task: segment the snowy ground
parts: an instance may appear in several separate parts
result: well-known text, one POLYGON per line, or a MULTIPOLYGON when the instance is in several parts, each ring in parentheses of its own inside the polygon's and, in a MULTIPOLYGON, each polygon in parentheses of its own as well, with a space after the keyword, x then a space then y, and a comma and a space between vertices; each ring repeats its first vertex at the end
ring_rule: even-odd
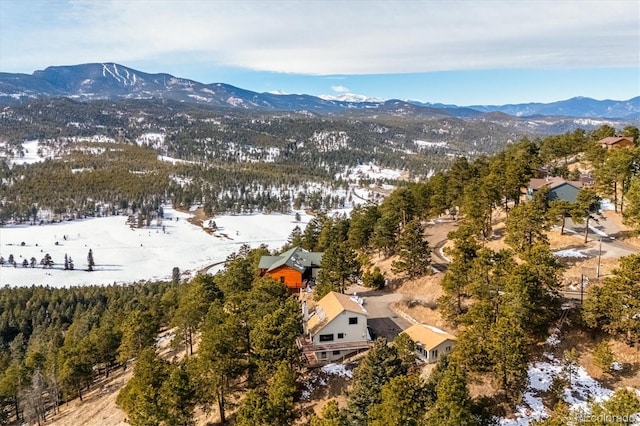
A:
POLYGON ((311 218, 301 211, 301 222, 295 222, 295 211, 290 215, 273 214, 269 215, 215 216, 215 220, 219 230, 215 235, 208 234, 198 227, 186 222, 189 214, 178 212, 169 207, 164 207, 165 219, 161 226, 154 225, 139 229, 133 229, 126 225, 126 217, 120 216, 82 220, 42 226, 12 226, 0 228, 0 254, 6 261, 12 253, 18 267, 6 265, 0 267, 0 285, 20 286, 45 285, 56 287, 76 285, 127 283, 143 280, 170 279, 173 267, 179 267, 181 272, 196 271, 217 262, 224 261, 229 254, 237 252, 243 243, 255 248, 264 242, 273 251, 283 246, 296 224, 303 229, 311 218), (43 269, 39 263, 46 253, 50 254, 55 264, 53 269, 43 269), (87 272, 87 254, 91 247, 96 265, 94 272, 87 272), (75 270, 71 271, 63 269, 65 253, 74 260, 75 270), (22 268, 23 260, 35 257, 38 263, 35 268, 22 268))
POLYGON ((569 249, 560 250, 553 252, 553 254, 558 257, 571 258, 586 258, 587 256, 582 252, 574 248, 569 249))
MULTIPOLYGON (((528 369, 529 389, 523 394, 523 403, 517 409, 514 419, 499 419, 500 426, 528 426, 532 420, 538 420, 548 417, 548 412, 539 393, 548 391, 554 377, 559 376, 562 370, 561 361, 549 354, 544 354, 546 359, 531 364, 528 369)), ((565 388, 563 398, 572 410, 587 410, 589 401, 600 402, 607 400, 613 395, 613 391, 603 387, 599 382, 592 378, 582 366, 578 366, 569 388, 565 388)), ((547 340, 548 346, 555 346, 561 342, 555 332, 547 340)))

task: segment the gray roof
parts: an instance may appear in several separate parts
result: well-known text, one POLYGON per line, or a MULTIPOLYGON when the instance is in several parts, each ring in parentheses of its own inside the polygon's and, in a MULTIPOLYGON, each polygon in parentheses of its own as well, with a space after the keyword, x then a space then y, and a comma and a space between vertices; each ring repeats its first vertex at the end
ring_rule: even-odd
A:
POLYGON ((310 252, 299 247, 295 247, 277 256, 262 256, 259 263, 259 268, 271 271, 281 266, 286 265, 297 270, 302 273, 307 268, 320 266, 323 253, 321 252, 310 252))

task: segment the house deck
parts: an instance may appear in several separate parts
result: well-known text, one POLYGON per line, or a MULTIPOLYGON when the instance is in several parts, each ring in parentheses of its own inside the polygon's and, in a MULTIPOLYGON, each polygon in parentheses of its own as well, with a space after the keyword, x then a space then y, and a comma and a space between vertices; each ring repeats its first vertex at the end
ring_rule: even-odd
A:
POLYGON ((326 351, 349 350, 368 349, 373 345, 373 341, 342 342, 337 342, 317 344, 313 344, 310 339, 300 335, 297 340, 297 344, 304 354, 326 351))

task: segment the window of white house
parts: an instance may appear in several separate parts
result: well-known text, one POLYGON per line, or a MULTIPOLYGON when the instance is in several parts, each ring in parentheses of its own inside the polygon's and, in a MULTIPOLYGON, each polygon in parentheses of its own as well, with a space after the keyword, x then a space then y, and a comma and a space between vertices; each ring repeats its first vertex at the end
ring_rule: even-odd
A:
POLYGON ((450 352, 451 350, 451 346, 448 346, 445 348, 446 352, 450 352))
POLYGON ((321 334, 319 337, 320 342, 333 341, 334 339, 334 335, 332 334, 321 334))
POLYGON ((438 351, 436 350, 432 350, 431 353, 431 357, 433 358, 437 358, 438 356, 438 351))
POLYGON ((338 339, 340 339, 344 338, 344 333, 338 333, 337 336, 338 339))
POLYGON ((349 325, 358 324, 358 317, 350 317, 349 320, 349 325))
POLYGON ((341 351, 339 350, 335 350, 331 353, 334 355, 340 355, 341 353, 341 351))
POLYGON ((320 354, 320 358, 323 359, 325 359, 327 356, 326 352, 321 352, 320 354))

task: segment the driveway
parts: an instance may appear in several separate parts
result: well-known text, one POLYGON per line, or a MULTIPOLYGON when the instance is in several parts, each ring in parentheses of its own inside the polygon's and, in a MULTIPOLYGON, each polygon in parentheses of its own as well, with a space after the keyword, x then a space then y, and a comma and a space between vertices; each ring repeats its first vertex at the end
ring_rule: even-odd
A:
MULTIPOLYGON (((613 220, 607 220, 604 216, 597 222, 591 220, 589 224, 588 241, 601 241, 602 245, 602 258, 619 258, 631 254, 638 253, 638 249, 630 245, 616 239, 615 235, 621 233, 620 229, 613 220)), ((568 217, 566 221, 565 231, 581 235, 584 239, 585 224, 576 224, 568 217)))
POLYGON ((346 293, 352 295, 355 293, 364 300, 364 307, 367 311, 368 315, 368 325, 373 331, 376 337, 385 337, 389 341, 393 341, 400 332, 412 325, 409 321, 399 316, 392 310, 390 305, 401 300, 404 296, 399 293, 393 293, 383 290, 374 290, 362 286, 354 285, 346 289, 346 293))

